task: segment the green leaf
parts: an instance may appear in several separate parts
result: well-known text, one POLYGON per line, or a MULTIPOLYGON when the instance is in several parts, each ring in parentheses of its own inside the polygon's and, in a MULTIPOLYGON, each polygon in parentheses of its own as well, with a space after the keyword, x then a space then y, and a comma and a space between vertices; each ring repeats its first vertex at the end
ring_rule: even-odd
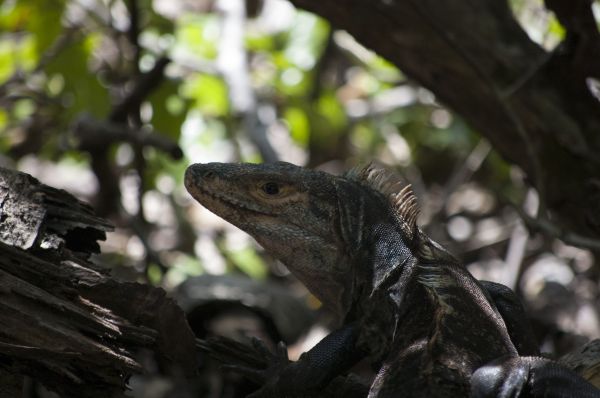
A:
POLYGON ((372 74, 378 79, 384 82, 396 82, 400 81, 404 79, 404 77, 400 70, 393 64, 385 59, 379 56, 375 56, 369 60, 369 67, 372 74))
POLYGON ((62 16, 65 6, 65 2, 60 0, 19 0, 12 9, 10 9, 6 16, 2 16, 3 25, 13 31, 26 30, 32 34, 35 42, 36 51, 39 56, 52 45, 63 29, 61 22, 62 16))
POLYGON ((155 130, 167 135, 175 140, 179 139, 182 123, 185 121, 187 112, 191 101, 179 95, 179 89, 181 82, 170 80, 166 80, 153 92, 148 99, 152 105, 153 113, 151 122, 155 130))
POLYGON ((551 14, 550 19, 548 25, 548 32, 554 36, 558 38, 556 39, 562 40, 565 38, 566 32, 565 28, 559 22, 554 14, 551 14))
POLYGON ((275 50, 275 41, 273 37, 268 35, 262 34, 248 34, 245 38, 245 44, 246 48, 250 51, 264 51, 266 52, 275 50))
POLYGON ((310 81, 307 73, 300 69, 292 66, 281 71, 277 83, 278 91, 287 96, 293 97, 296 96, 305 96, 310 88, 310 81))
POLYGON ((163 275, 161 270, 159 266, 153 263, 148 266, 147 270, 147 274, 148 280, 152 285, 157 286, 161 283, 163 275))
POLYGON ((190 277, 201 275, 204 271, 201 262, 197 258, 178 252, 172 265, 166 273, 165 277, 170 286, 175 286, 184 281, 190 277))
POLYGON ((311 70, 316 64, 320 55, 324 48, 330 29, 328 23, 323 19, 318 17, 314 14, 302 11, 296 13, 296 20, 289 32, 289 39, 286 47, 284 53, 287 59, 298 68, 307 71, 311 70))
POLYGON ((216 15, 189 15, 178 21, 175 30, 176 45, 173 51, 182 51, 202 58, 211 60, 216 59, 218 52, 217 46, 219 30, 219 17, 216 15))
POLYGON ((229 259, 233 262, 235 266, 254 279, 263 279, 267 277, 268 270, 262 259, 253 248, 247 247, 242 249, 228 252, 227 254, 229 259))
POLYGON ((2 130, 6 127, 8 120, 8 116, 5 110, 1 108, 0 109, 0 130, 2 130))
POLYGON ((198 75, 187 80, 182 87, 182 96, 194 101, 194 106, 200 109, 205 115, 214 116, 223 116, 227 114, 229 106, 228 102, 226 84, 219 78, 208 75, 198 75))
POLYGON ((87 112, 98 118, 104 118, 108 112, 108 108, 110 103, 106 88, 100 82, 97 75, 91 72, 88 68, 92 52, 99 43, 99 36, 95 35, 90 35, 84 40, 73 44, 64 50, 48 64, 45 70, 47 75, 60 75, 64 81, 63 95, 70 105, 66 109, 66 118, 72 119, 81 112, 87 112))
POLYGON ((298 143, 306 146, 308 144, 310 136, 310 123, 305 111, 301 108, 297 107, 289 107, 284 110, 283 118, 287 123, 291 133, 292 138, 298 143))
POLYGON ((18 70, 28 71, 34 68, 37 63, 38 58, 35 49, 36 43, 32 35, 27 35, 18 40, 11 40, 9 39, 0 41, 0 84, 8 79, 18 70))
POLYGON ((332 130, 339 130, 345 127, 347 122, 347 119, 345 111, 340 102, 333 91, 327 89, 319 99, 316 105, 316 108, 320 116, 324 117, 332 130))
POLYGON ((15 102, 13 110, 15 118, 18 120, 22 120, 30 116, 35 111, 36 107, 34 101, 30 99, 22 99, 15 102))

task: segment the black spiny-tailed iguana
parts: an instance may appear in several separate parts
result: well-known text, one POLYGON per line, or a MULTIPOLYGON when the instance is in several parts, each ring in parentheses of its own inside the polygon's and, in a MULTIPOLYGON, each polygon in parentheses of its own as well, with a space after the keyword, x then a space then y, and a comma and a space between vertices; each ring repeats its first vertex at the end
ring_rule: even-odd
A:
POLYGON ((280 162, 272 164, 196 164, 189 167, 185 177, 186 188, 196 200, 213 212, 252 235, 269 253, 283 262, 308 289, 343 320, 343 326, 329 335, 296 362, 278 362, 264 372, 270 376, 265 385, 253 396, 290 397, 314 396, 335 376, 346 371, 361 358, 368 356, 379 370, 369 390, 369 397, 543 397, 600 397, 597 390, 574 373, 548 360, 533 356, 538 352, 530 332, 521 320, 523 310, 508 288, 489 282, 479 282, 444 249, 421 232, 416 223, 418 207, 409 186, 403 186, 390 173, 370 167, 354 170, 343 176, 336 176, 280 162))

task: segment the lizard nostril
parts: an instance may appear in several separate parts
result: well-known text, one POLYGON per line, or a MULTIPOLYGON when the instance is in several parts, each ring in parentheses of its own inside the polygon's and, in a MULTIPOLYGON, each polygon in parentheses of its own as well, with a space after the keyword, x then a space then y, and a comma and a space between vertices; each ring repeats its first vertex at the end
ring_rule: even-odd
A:
POLYGON ((203 172, 202 174, 203 178, 208 179, 214 179, 216 176, 215 172, 210 170, 203 172))

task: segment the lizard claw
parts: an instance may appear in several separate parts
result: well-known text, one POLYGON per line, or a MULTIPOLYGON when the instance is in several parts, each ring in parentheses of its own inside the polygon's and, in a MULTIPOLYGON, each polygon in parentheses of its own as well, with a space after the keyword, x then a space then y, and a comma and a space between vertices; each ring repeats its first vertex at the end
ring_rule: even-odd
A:
POLYGON ((280 387, 280 379, 284 371, 291 363, 289 359, 286 345, 282 342, 278 343, 274 350, 270 350, 264 342, 258 338, 252 337, 251 344, 253 350, 257 358, 265 364, 264 367, 256 366, 237 365, 229 364, 223 365, 222 369, 228 370, 237 373, 262 386, 260 389, 252 393, 248 398, 274 397, 281 396, 279 393, 280 387))
POLYGON ((227 364, 221 366, 222 369, 240 374, 257 383, 262 384, 269 380, 270 377, 279 369, 286 366, 290 361, 288 355, 286 343, 279 342, 276 347, 274 352, 271 351, 262 340, 252 337, 251 342, 252 346, 256 352, 267 365, 266 368, 260 369, 254 367, 241 365, 227 364))
POLYGON ((259 339, 251 338, 250 345, 224 340, 211 341, 205 345, 211 349, 211 353, 223 362, 222 369, 231 371, 240 375, 260 386, 258 390, 252 393, 248 398, 299 397, 313 397, 317 394, 315 380, 318 380, 318 375, 313 374, 302 359, 295 362, 289 360, 287 348, 283 342, 279 343, 272 349, 259 339))
POLYGON ((280 342, 276 345, 274 353, 267 347, 263 341, 255 337, 252 337, 251 342, 252 346, 257 352, 263 358, 269 363, 275 362, 280 364, 283 362, 287 363, 289 360, 286 343, 280 342))
POLYGON ((287 346, 283 341, 280 341, 276 346, 276 354, 281 358, 287 360, 285 361, 289 361, 287 346))

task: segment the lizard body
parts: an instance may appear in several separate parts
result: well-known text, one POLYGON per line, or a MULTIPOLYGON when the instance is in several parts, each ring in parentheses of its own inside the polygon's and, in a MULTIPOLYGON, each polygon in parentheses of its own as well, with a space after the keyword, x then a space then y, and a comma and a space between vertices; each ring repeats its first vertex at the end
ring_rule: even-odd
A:
POLYGON ((253 236, 269 253, 283 262, 306 287, 343 321, 343 325, 294 363, 277 363, 271 370, 269 380, 256 396, 312 396, 335 376, 344 372, 362 357, 368 356, 379 370, 369 390, 369 397, 451 397, 476 396, 530 396, 530 371, 545 367, 539 362, 522 360, 520 355, 537 355, 530 332, 512 320, 511 315, 523 310, 499 304, 505 292, 495 284, 479 282, 452 256, 417 227, 418 206, 412 192, 391 174, 371 167, 360 168, 339 177, 278 161, 273 164, 194 164, 186 170, 185 185, 191 195, 205 207, 253 236))

